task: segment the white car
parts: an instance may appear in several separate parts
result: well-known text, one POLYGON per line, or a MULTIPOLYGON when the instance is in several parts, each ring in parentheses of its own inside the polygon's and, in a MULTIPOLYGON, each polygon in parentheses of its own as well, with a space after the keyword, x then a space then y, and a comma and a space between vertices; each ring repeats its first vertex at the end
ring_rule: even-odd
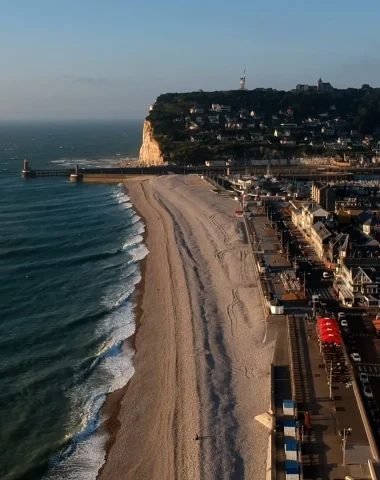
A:
POLYGON ((373 398, 373 394, 371 388, 369 386, 365 386, 363 389, 363 392, 366 398, 370 398, 371 399, 373 398))
POLYGON ((351 357, 354 362, 361 362, 361 358, 359 354, 357 353, 353 353, 352 352, 351 357))
POLYGON ((339 318, 344 318, 345 317, 345 313, 343 312, 338 312, 338 318, 341 319, 339 318))
POLYGON ((365 385, 369 385, 369 379, 367 374, 365 373, 360 373, 359 378, 362 384, 365 385))
POLYGON ((326 279, 330 278, 330 276, 329 272, 324 271, 322 275, 324 279, 326 279))
POLYGON ((342 327, 348 327, 348 323, 346 319, 342 319, 340 323, 342 327))

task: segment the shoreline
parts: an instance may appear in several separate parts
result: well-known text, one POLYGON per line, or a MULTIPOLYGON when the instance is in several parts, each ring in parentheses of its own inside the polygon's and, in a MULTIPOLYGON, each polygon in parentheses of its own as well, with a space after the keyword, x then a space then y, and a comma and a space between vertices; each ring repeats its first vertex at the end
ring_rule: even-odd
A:
MULTIPOLYGON (((107 462, 111 450, 115 442, 121 423, 119 419, 119 415, 123 398, 127 395, 129 386, 135 372, 125 385, 125 386, 108 394, 104 404, 101 409, 101 417, 105 417, 105 421, 101 422, 100 429, 107 432, 108 438, 105 445, 105 455, 104 462, 97 474, 96 479, 99 479, 107 462)), ((141 322, 141 318, 143 314, 143 307, 142 305, 145 287, 147 260, 148 255, 139 261, 141 279, 131 297, 135 304, 133 311, 135 316, 135 331, 132 336, 124 340, 122 346, 122 350, 127 345, 133 348, 135 358, 137 351, 137 338, 141 322)), ((145 228, 142 235, 143 239, 139 244, 147 245, 148 225, 141 213, 133 203, 133 209, 140 218, 145 228)), ((122 187, 124 194, 129 196, 128 189, 124 182, 122 187)))
POLYGON ((269 409, 270 401, 270 368, 275 342, 262 345, 265 332, 265 318, 248 246, 242 237, 240 220, 233 217, 236 206, 233 200, 217 196, 206 182, 197 176, 174 176, 136 178, 125 182, 134 208, 145 223, 144 242, 149 252, 144 262, 144 281, 140 284, 135 337, 134 374, 126 386, 107 399, 112 413, 107 424, 109 437, 105 461, 97 476, 98 480, 130 479, 171 480, 177 478, 184 480, 206 480, 234 478, 265 478, 269 432, 253 418, 269 409), (193 441, 197 434, 200 442, 193 441))

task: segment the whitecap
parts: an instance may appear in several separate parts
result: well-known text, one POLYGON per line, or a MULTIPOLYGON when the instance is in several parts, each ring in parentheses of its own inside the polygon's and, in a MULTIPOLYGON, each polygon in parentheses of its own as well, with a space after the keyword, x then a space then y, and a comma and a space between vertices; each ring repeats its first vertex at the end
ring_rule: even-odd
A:
MULTIPOLYGON (((136 265, 136 271, 128 275, 127 279, 120 284, 116 286, 109 289, 106 295, 102 298, 101 304, 107 308, 105 309, 111 310, 114 308, 119 306, 127 300, 132 294, 135 290, 136 286, 141 280, 141 275, 138 270, 138 266, 136 265)), ((120 279, 124 280, 123 274, 120 279)))
POLYGON ((128 202, 121 201, 119 200, 120 205, 124 206, 122 207, 126 209, 131 209, 133 207, 132 203, 128 202))
POLYGON ((132 257, 132 258, 129 263, 139 261, 143 259, 148 255, 149 251, 145 245, 144 244, 140 244, 130 249, 128 252, 132 257))
POLYGON ((99 345, 91 354, 85 372, 81 368, 74 377, 75 386, 66 393, 69 398, 73 415, 67 425, 67 430, 62 440, 65 447, 54 460, 49 475, 45 478, 55 480, 81 480, 96 479, 98 472, 105 460, 105 446, 109 437, 105 429, 99 427, 104 418, 104 413, 101 417, 101 409, 108 394, 126 385, 134 373, 133 359, 135 351, 123 341, 135 334, 135 325, 134 304, 129 300, 141 278, 139 263, 149 252, 143 241, 142 235, 145 231, 145 226, 138 215, 132 209, 129 196, 118 189, 111 194, 124 207, 128 221, 128 235, 122 248, 130 258, 121 272, 118 284, 109 288, 100 301, 108 312, 97 325, 95 335, 99 340, 99 345))
MULTIPOLYGON (((106 398, 106 394, 123 387, 134 374, 133 359, 134 353, 132 349, 125 348, 122 353, 115 356, 106 357, 101 361, 85 386, 78 386, 79 392, 74 389, 72 393, 73 397, 77 394, 83 397, 83 388, 88 389, 89 398, 83 409, 84 413, 78 426, 76 425, 77 433, 71 443, 55 461, 46 479, 53 480, 81 480, 96 479, 98 472, 105 460, 105 447, 109 436, 105 430, 99 428, 101 422, 98 414, 106 398), (108 389, 104 392, 104 385, 101 378, 109 379, 110 383, 108 389)), ((70 432, 64 438, 70 437, 70 432)), ((103 417, 103 421, 107 419, 103 417)))
POLYGON ((132 294, 135 290, 135 285, 141 280, 141 276, 137 276, 139 277, 136 277, 136 283, 132 285, 121 295, 119 297, 116 302, 115 301, 114 307, 118 307, 122 305, 132 294))
POLYGON ((143 241, 143 237, 139 234, 138 234, 134 236, 123 245, 123 250, 129 249, 130 247, 140 243, 143 241))

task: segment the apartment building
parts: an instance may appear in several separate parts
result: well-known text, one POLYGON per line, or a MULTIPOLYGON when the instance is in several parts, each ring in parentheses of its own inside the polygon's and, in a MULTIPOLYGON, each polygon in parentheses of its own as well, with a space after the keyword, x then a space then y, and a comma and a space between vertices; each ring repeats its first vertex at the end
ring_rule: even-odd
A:
POLYGON ((339 270, 334 281, 334 289, 338 292, 339 298, 345 306, 350 306, 360 305, 372 307, 380 306, 380 258, 342 258, 340 264, 339 270))
POLYGON ((312 186, 311 192, 311 196, 314 202, 318 204, 323 208, 328 211, 334 211, 335 209, 336 193, 335 189, 321 182, 314 182, 312 186))

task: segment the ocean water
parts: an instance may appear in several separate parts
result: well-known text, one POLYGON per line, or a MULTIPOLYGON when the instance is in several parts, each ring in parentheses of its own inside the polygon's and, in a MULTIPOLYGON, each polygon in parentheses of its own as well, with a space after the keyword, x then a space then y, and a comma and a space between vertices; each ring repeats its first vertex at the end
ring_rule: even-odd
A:
POLYGON ((133 350, 124 341, 135 332, 134 303, 133 293, 140 279, 140 260, 146 256, 147 250, 143 243, 144 226, 121 186, 71 184, 66 178, 24 180, 20 178, 21 160, 26 155, 34 168, 49 168, 58 163, 67 164, 71 162, 92 165, 100 161, 112 165, 122 157, 136 157, 141 139, 141 124, 83 124, 13 125, 0 127, 0 426, 0 477, 4 480, 27 479, 94 479, 104 460, 105 434, 98 431, 100 409, 108 393, 125 385, 133 374, 133 350))

